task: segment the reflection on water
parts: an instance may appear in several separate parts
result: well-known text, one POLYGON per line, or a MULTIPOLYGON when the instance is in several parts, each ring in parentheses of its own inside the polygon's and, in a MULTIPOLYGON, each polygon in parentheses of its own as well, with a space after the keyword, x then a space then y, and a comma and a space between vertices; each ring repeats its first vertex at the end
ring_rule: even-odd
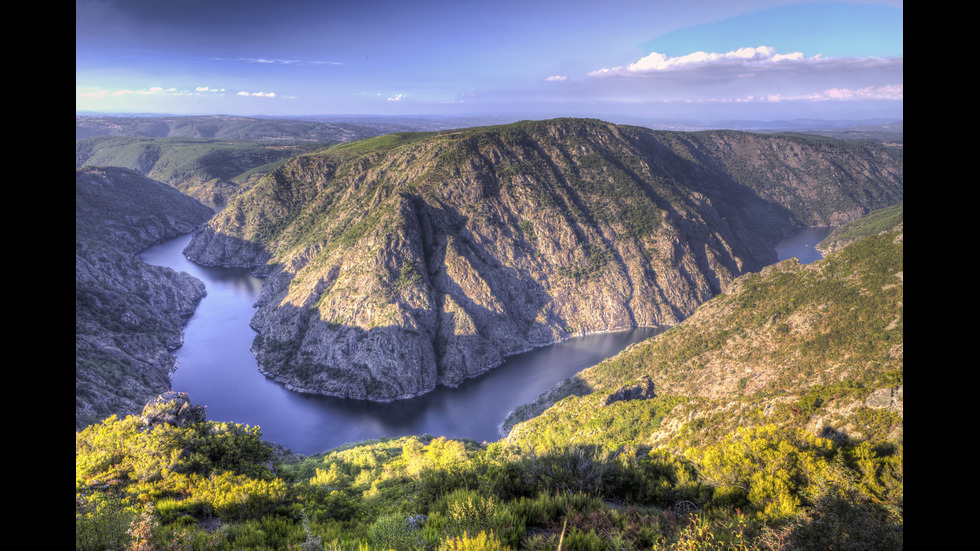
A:
POLYGON ((189 235, 147 250, 141 257, 150 264, 168 266, 204 280, 208 293, 186 326, 184 345, 176 353, 181 363, 171 382, 174 391, 187 392, 194 403, 207 405, 209 419, 259 425, 265 437, 297 452, 309 454, 324 451, 345 443, 388 436, 423 434, 491 441, 498 439, 497 428, 514 407, 531 401, 558 382, 617 353, 630 344, 656 334, 652 329, 586 336, 512 356, 499 367, 454 389, 442 387, 420 398, 383 403, 293 393, 259 373, 257 363, 249 348, 256 334, 249 326, 261 282, 242 269, 202 267, 187 260, 181 253, 190 239, 189 235))

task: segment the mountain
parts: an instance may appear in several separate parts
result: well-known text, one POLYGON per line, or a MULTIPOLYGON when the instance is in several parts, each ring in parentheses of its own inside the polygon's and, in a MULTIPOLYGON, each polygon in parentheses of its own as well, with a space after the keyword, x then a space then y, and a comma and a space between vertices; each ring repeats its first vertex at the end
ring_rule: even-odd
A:
POLYGON ((193 231, 213 214, 208 208, 165 185, 122 168, 76 169, 76 427, 80 428, 112 414, 138 412, 149 399, 170 387, 169 377, 176 368, 174 351, 182 342, 182 326, 206 292, 202 283, 189 275, 142 262, 135 254, 152 244, 193 231))
POLYGON ((288 160, 232 201, 194 237, 186 255, 201 264, 248 266, 267 276, 252 325, 259 332, 252 346, 263 372, 298 391, 372 400, 390 400, 420 395, 439 385, 456 385, 497 365, 504 356, 578 334, 677 324, 743 274, 757 271, 776 260, 772 244, 808 225, 838 225, 902 200, 902 148, 802 135, 764 135, 730 131, 666 132, 579 119, 558 119, 463 130, 395 134, 338 145, 288 160))
POLYGON ((128 116, 76 116, 76 168, 87 166, 114 166, 127 168, 172 186, 219 211, 231 197, 247 188, 287 158, 331 144, 362 139, 400 131, 453 128, 467 119, 336 116, 314 120, 225 116, 128 116))
MULTIPOLYGON (((742 427, 767 424, 795 425, 815 434, 840 438, 901 440, 903 380, 904 227, 900 221, 870 236, 864 237, 812 264, 802 265, 792 258, 735 279, 725 292, 700 306, 692 316, 659 336, 637 344, 563 382, 531 404, 519 408, 504 424, 514 441, 538 440, 544 432, 567 431, 562 441, 577 441, 585 431, 576 420, 584 410, 592 423, 596 416, 618 416, 618 423, 630 425, 623 412, 596 415, 596 404, 610 405, 630 394, 630 389, 642 389, 644 399, 656 397, 671 409, 658 431, 651 427, 648 443, 681 451, 691 446, 707 444, 742 427), (525 425, 517 424, 548 410, 525 425), (683 397, 683 406, 669 397, 683 397)), ((610 439, 608 431, 596 432, 594 426, 586 433, 610 439)))
POLYGON ((76 140, 76 168, 91 166, 110 166, 126 168, 158 181, 163 182, 216 209, 220 209, 233 196, 247 188, 286 159, 301 153, 312 151, 324 145, 316 142, 276 143, 219 139, 168 137, 160 138, 100 136, 76 140))

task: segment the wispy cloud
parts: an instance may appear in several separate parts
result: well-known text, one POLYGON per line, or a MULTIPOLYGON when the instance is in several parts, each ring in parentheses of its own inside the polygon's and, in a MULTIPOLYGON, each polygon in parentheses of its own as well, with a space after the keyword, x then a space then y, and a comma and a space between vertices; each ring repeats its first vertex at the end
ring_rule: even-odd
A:
POLYGON ((870 86, 858 89, 832 88, 808 94, 796 95, 790 95, 776 94, 730 98, 715 97, 701 100, 688 100, 687 103, 772 103, 806 101, 845 101, 868 100, 903 100, 903 83, 883 86, 870 86))
POLYGON ((876 100, 903 100, 903 83, 883 86, 870 86, 858 89, 838 88, 832 88, 804 96, 783 97, 778 95, 765 98, 765 101, 792 101, 799 100, 822 101, 842 101, 871 99, 876 100))
POLYGON ((293 59, 271 58, 262 58, 253 57, 249 58, 213 58, 218 61, 231 61, 248 63, 261 64, 290 65, 342 65, 341 62, 321 60, 305 60, 293 59))
POLYGON ((553 75, 546 78, 545 77, 545 81, 550 82, 558 82, 567 81, 569 77, 562 75, 553 75))
MULTIPOLYGON (((99 98, 133 96, 205 96, 216 95, 223 96, 227 90, 223 88, 212 88, 208 86, 199 86, 192 90, 173 88, 153 87, 142 89, 121 89, 111 90, 100 88, 76 88, 76 98, 99 98)), ((239 91, 234 95, 245 97, 283 98, 291 96, 282 96, 272 92, 259 91, 255 92, 239 91)))
POLYGON ((98 88, 90 88, 82 89, 76 88, 76 97, 91 98, 118 97, 125 96, 176 95, 191 95, 194 93, 185 90, 181 90, 174 88, 150 87, 145 89, 125 89, 109 90, 98 88))
POLYGON ((392 97, 388 97, 386 101, 391 102, 397 102, 401 101, 404 96, 402 95, 404 94, 399 94, 397 95, 392 97))

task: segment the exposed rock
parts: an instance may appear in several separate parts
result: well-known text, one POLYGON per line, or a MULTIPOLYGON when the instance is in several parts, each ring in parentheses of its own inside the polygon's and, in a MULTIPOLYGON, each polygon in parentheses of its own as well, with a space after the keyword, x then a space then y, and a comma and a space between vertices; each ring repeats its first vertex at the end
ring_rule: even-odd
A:
POLYGON ((880 388, 874 391, 865 401, 865 406, 874 409, 887 409, 894 412, 903 413, 903 393, 904 385, 896 387, 880 388))
POLYGON ((151 427, 162 424, 169 424, 177 427, 181 427, 201 423, 206 420, 206 410, 204 406, 196 406, 191 403, 187 394, 170 391, 162 394, 152 401, 147 403, 143 409, 141 419, 144 426, 151 427))
POLYGON ((607 396, 602 400, 602 405, 607 406, 618 401, 641 400, 651 399, 656 397, 653 381, 649 376, 643 376, 637 384, 630 386, 621 388, 607 396))
POLYGON ((251 326, 259 333, 253 348, 263 373, 298 391, 382 401, 416 396, 441 385, 456 385, 497 365, 504 356, 579 334, 675 325, 742 274, 757 271, 777 258, 771 244, 806 224, 838 223, 902 196, 901 158, 872 146, 730 132, 668 133, 591 121, 561 120, 425 135, 397 135, 294 158, 230 204, 194 240, 187 255, 206 264, 250 266, 268 276, 251 326))
POLYGON ((147 265, 134 254, 160 240, 187 233, 207 219, 212 212, 195 201, 164 185, 123 169, 108 168, 76 170, 76 429, 113 415, 137 414, 149 398, 170 389, 170 376, 176 368, 176 356, 171 352, 182 344, 181 328, 205 293, 204 284, 189 275, 166 268, 147 265))

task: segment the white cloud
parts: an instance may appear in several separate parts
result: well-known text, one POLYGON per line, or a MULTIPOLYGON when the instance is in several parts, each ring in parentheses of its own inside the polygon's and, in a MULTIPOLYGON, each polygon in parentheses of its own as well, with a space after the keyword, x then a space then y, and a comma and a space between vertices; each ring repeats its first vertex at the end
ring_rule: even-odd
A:
POLYGON ((129 89, 122 89, 109 92, 110 91, 100 91, 100 96, 107 94, 114 96, 124 96, 137 95, 141 96, 156 95, 186 95, 191 93, 189 92, 172 88, 165 89, 161 87, 151 87, 146 89, 139 89, 135 90, 129 89))
POLYGON ((832 58, 819 55, 808 57, 799 52, 781 53, 767 45, 720 53, 700 52, 674 57, 655 52, 627 65, 605 68, 587 74, 592 77, 576 90, 570 92, 610 102, 692 104, 810 102, 854 102, 858 100, 903 101, 903 58, 832 58))
POLYGON ((226 91, 226 90, 222 88, 218 89, 212 89, 208 86, 200 86, 194 89, 198 92, 203 92, 222 93, 226 91))
POLYGON ((404 97, 402 93, 392 97, 388 97, 386 101, 391 102, 399 102, 404 97))
POLYGON ((551 75, 553 76, 548 76, 545 80, 545 81, 550 82, 554 82, 567 81, 568 77, 567 76, 559 75, 551 75))
MULTIPOLYGON (((587 74, 598 77, 614 75, 625 75, 656 72, 687 68, 704 68, 723 65, 729 66, 738 65, 749 67, 757 67, 784 62, 795 62, 806 61, 805 57, 800 51, 787 54, 778 54, 774 48, 766 46, 742 48, 724 53, 714 53, 700 51, 674 58, 658 52, 653 52, 626 67, 619 66, 611 68, 603 68, 587 74)), ((809 60, 819 60, 821 56, 817 56, 809 60)))
MULTIPOLYGON (((163 95, 178 96, 199 95, 199 93, 175 88, 151 87, 143 89, 126 89, 108 90, 100 88, 86 88, 84 91, 76 89, 76 97, 91 98, 103 98, 109 96, 117 97, 132 96, 156 96, 163 95)), ((196 91, 200 91, 199 87, 196 91)))
POLYGON ((236 95, 240 96, 257 97, 261 97, 274 98, 278 96, 273 92, 251 92, 241 91, 236 94, 236 95))
POLYGON ((812 99, 843 100, 879 99, 898 100, 903 100, 903 84, 893 84, 895 85, 877 86, 870 86, 858 89, 834 88, 825 90, 821 93, 815 95, 812 99))
POLYGON ((868 100, 903 100, 903 84, 880 86, 870 86, 858 89, 840 88, 832 88, 808 94, 796 95, 771 94, 763 96, 747 96, 733 99, 719 98, 712 98, 705 101, 713 103, 760 103, 765 102, 772 103, 796 101, 845 101, 868 100))

